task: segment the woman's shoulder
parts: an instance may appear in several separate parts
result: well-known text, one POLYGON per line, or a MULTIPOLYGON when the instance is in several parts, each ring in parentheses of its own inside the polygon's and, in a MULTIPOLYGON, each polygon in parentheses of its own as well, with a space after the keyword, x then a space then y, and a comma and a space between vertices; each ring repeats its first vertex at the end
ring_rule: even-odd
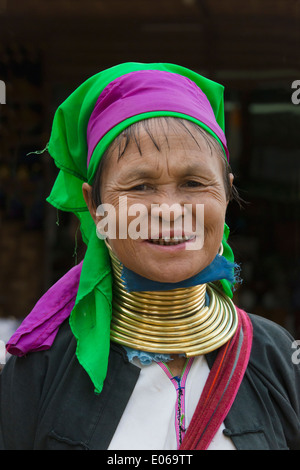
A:
POLYGON ((266 384, 268 383, 277 388, 286 390, 290 389, 297 394, 297 388, 300 387, 300 349, 297 342, 289 331, 282 326, 268 319, 258 315, 249 314, 253 328, 253 340, 248 370, 266 384))
POLYGON ((76 349, 76 342, 74 337, 72 334, 68 320, 65 320, 59 327, 53 343, 51 347, 47 349, 36 351, 31 351, 23 355, 10 355, 2 371, 2 381, 7 380, 8 376, 11 380, 16 377, 21 378, 23 375, 35 380, 44 381, 46 376, 54 376, 60 366, 69 361, 74 356, 76 349))
POLYGON ((295 342, 295 340, 290 332, 286 328, 271 320, 259 315, 253 314, 248 314, 252 324, 253 328, 253 350, 262 349, 260 348, 266 349, 270 348, 279 351, 284 347, 283 351, 286 351, 291 352, 293 343, 295 342))

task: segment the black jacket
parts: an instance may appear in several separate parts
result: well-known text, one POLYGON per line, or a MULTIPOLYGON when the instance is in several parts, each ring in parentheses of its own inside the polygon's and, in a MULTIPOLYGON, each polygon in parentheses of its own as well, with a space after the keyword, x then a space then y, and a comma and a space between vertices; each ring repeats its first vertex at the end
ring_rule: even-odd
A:
MULTIPOLYGON (((107 449, 116 429, 139 375, 139 368, 128 362, 124 349, 116 344, 111 345, 108 372, 102 393, 95 394, 92 382, 78 362, 75 353, 76 343, 67 321, 61 327, 52 348, 48 351, 31 353, 22 358, 11 357, 0 375, 0 449, 34 449, 38 450, 73 449, 107 449)), ((232 439, 237 449, 300 449, 300 365, 293 359, 298 357, 292 347, 293 340, 287 332, 276 324, 257 316, 250 315, 254 329, 253 345, 249 364, 235 401, 225 421, 224 433, 232 439)), ((212 367, 217 351, 207 355, 208 365, 212 367)))

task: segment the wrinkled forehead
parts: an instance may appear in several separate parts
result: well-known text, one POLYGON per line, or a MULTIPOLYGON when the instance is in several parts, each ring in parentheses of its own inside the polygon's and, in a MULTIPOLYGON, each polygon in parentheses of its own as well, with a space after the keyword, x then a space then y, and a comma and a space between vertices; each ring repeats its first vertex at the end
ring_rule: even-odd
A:
POLYGON ((217 152, 223 155, 222 149, 218 141, 198 125, 187 120, 171 117, 161 117, 157 118, 152 118, 135 123, 121 133, 110 146, 110 153, 116 153, 118 159, 134 150, 139 152, 140 156, 147 150, 151 149, 158 152, 175 150, 178 145, 182 149, 190 150, 209 151, 210 154, 217 152))

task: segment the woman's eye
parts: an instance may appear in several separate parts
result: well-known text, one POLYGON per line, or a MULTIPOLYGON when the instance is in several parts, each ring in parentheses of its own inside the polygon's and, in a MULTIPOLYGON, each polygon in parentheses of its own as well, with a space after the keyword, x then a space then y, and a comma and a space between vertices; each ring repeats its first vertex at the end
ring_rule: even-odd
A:
POLYGON ((149 188, 148 185, 144 184, 139 184, 141 185, 137 185, 131 188, 130 190, 137 191, 143 191, 149 188))
POLYGON ((203 185, 200 182, 191 180, 191 181, 186 182, 185 185, 185 186, 190 187, 199 187, 203 185))

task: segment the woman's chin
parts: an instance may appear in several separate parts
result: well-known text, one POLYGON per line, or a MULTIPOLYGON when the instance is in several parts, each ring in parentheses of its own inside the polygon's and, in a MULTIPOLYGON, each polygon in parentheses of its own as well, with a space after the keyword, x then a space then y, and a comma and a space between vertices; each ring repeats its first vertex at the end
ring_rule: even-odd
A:
POLYGON ((171 270, 166 271, 162 268, 158 270, 147 270, 146 274, 142 269, 138 274, 149 280, 162 283, 170 283, 175 284, 186 280, 192 277, 198 273, 190 270, 183 271, 182 268, 175 268, 175 267, 171 270))
POLYGON ((211 261, 206 250, 196 251, 184 250, 174 253, 166 253, 163 248, 160 253, 158 249, 148 250, 148 244, 144 243, 137 243, 132 247, 131 245, 128 249, 122 248, 119 255, 117 251, 116 254, 122 264, 132 271, 141 276, 152 281, 163 283, 170 283, 175 284, 191 278, 196 275, 206 267, 211 261), (147 264, 145 261, 147 258, 147 264))

